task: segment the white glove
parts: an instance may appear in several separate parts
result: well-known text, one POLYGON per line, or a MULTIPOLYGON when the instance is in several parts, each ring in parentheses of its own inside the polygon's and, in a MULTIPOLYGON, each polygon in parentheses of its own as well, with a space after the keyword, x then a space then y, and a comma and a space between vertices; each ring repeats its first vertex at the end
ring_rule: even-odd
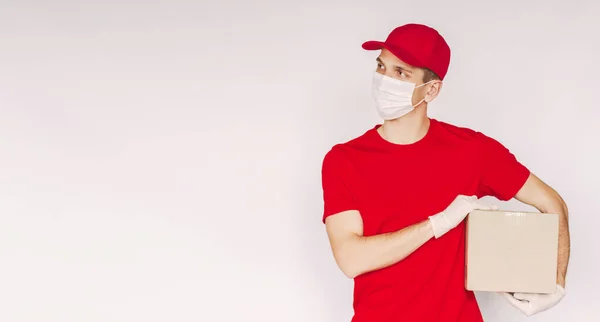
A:
POLYGON ((554 306, 563 299, 566 293, 565 289, 558 284, 555 292, 550 294, 521 293, 515 293, 511 295, 510 293, 502 293, 510 303, 524 313, 525 315, 530 316, 548 309, 554 306))
POLYGON ((439 238, 462 222, 462 221, 472 210, 495 210, 497 207, 481 203, 476 196, 470 196, 459 195, 455 199, 444 211, 429 217, 433 228, 435 238, 439 238))

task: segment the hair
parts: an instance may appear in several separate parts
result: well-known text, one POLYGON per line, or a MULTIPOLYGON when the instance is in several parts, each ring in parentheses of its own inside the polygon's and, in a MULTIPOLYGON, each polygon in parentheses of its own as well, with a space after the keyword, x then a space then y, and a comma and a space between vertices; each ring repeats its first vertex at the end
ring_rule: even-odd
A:
POLYGON ((431 70, 427 68, 423 68, 424 73, 423 80, 424 84, 433 80, 440 80, 440 78, 436 73, 431 70))

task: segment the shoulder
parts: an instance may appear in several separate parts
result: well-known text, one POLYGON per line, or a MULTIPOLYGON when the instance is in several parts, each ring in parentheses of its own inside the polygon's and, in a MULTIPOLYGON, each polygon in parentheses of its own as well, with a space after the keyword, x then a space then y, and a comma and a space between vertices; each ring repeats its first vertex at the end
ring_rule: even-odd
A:
POLYGON ((360 135, 346 141, 337 143, 330 148, 325 154, 323 162, 326 163, 338 163, 347 162, 348 158, 353 154, 358 151, 362 150, 366 147, 369 146, 372 139, 373 132, 376 130, 376 126, 369 129, 360 135))
POLYGON ((436 120, 435 122, 438 124, 440 134, 445 139, 469 145, 473 145, 477 147, 482 147, 482 146, 498 144, 498 142, 494 139, 480 131, 470 128, 456 125, 436 120))
POLYGON ((457 139, 461 139, 467 141, 476 140, 480 132, 470 128, 456 125, 441 121, 434 120, 437 124, 439 128, 442 135, 446 137, 452 137, 457 139))
POLYGON ((322 165, 323 171, 334 168, 339 167, 344 161, 346 159, 344 155, 345 145, 342 143, 338 143, 331 148, 324 156, 322 161, 322 165))

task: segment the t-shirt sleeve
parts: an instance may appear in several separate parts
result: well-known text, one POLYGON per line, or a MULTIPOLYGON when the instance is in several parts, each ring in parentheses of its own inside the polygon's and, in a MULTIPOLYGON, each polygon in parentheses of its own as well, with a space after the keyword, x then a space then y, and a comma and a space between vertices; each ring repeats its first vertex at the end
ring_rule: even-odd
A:
POLYGON ((324 206, 324 210, 322 220, 324 224, 327 217, 338 213, 344 211, 357 209, 356 203, 351 191, 352 172, 349 162, 338 148, 334 147, 324 157, 322 165, 322 185, 324 206))
POLYGON ((480 160, 478 194, 479 197, 488 196, 493 196, 500 200, 505 201, 512 199, 523 186, 529 176, 530 172, 508 149, 495 139, 486 136, 478 132, 478 138, 479 154, 480 160))

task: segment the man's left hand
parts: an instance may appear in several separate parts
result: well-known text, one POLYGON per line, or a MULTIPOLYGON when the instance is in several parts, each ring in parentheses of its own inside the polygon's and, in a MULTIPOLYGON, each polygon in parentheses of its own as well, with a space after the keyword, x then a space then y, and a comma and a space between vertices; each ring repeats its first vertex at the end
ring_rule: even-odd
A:
POLYGON ((557 284, 555 293, 546 294, 524 293, 516 293, 512 294, 508 293, 502 293, 510 303, 524 313, 525 315, 530 316, 548 309, 554 306, 563 299, 566 293, 564 288, 560 285, 557 284))

